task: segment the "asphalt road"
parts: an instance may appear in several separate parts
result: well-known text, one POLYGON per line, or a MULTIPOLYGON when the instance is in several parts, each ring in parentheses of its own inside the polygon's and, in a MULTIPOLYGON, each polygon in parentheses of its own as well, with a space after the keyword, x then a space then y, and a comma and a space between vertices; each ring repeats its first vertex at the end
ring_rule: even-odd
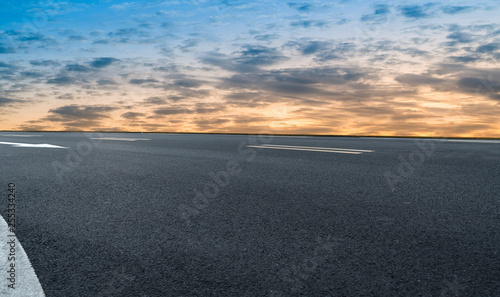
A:
POLYGON ((244 135, 213 135, 113 133, 86 135, 82 133, 0 133, 0 146, 2 202, 7 208, 7 183, 16 183, 17 236, 30 260, 46 296, 500 296, 500 142, 463 142, 403 139, 320 137, 249 137, 244 135), (8 143, 50 144, 67 148, 19 147, 8 143), (140 138, 149 140, 91 139, 100 137, 115 138, 140 138), (333 152, 310 148, 336 148, 333 152), (14 135, 42 135, 28 137, 14 135))

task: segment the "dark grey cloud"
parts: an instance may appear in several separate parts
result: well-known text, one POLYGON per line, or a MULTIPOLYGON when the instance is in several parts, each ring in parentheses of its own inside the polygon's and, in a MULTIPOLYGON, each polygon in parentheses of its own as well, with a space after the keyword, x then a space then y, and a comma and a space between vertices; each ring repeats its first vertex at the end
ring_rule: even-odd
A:
POLYGON ((65 85, 68 85, 73 84, 77 81, 73 78, 68 76, 59 76, 48 80, 47 81, 48 84, 65 85))
POLYGON ((447 36, 446 37, 446 38, 451 40, 450 45, 462 44, 466 44, 474 42, 475 40, 474 36, 468 33, 458 31, 452 33, 447 36))
POLYGON ((226 70, 243 73, 255 72, 259 71, 260 67, 272 65, 287 60, 288 58, 275 48, 273 48, 257 45, 245 45, 242 50, 234 53, 230 56, 218 53, 208 53, 199 60, 208 65, 219 67, 226 70))
POLYGON ((129 83, 132 84, 149 84, 158 83, 159 81, 155 79, 151 79, 152 78, 148 79, 133 79, 129 80, 129 83))
POLYGON ((52 60, 31 60, 29 63, 34 66, 59 66, 60 64, 59 62, 52 60))
POLYGON ((500 43, 490 43, 478 47, 477 50, 478 53, 491 53, 499 50, 500 48, 500 43))
POLYGON ((473 94, 479 96, 485 96, 491 99, 498 100, 500 101, 500 80, 494 80, 493 78, 473 77, 462 77, 456 82, 459 89, 466 93, 473 94))
POLYGON ((121 117, 127 119, 137 119, 137 118, 146 116, 146 114, 137 112, 127 112, 123 114, 122 113, 121 117))
POLYGON ((282 61, 287 60, 287 58, 280 53, 276 48, 271 48, 263 46, 255 45, 247 45, 243 51, 239 52, 241 54, 240 57, 236 59, 237 63, 251 65, 263 66, 272 65, 282 61))
POLYGON ((327 50, 332 48, 333 46, 332 42, 322 41, 312 41, 305 43, 301 44, 297 44, 300 51, 303 55, 308 55, 318 53, 316 52, 327 50))
POLYGON ((396 77, 395 80, 401 83, 412 86, 433 86, 441 84, 445 82, 445 80, 438 78, 433 77, 429 75, 404 74, 406 75, 401 75, 396 77))
POLYGON ((353 43, 345 42, 341 42, 335 43, 332 41, 319 41, 304 39, 300 40, 287 43, 287 46, 290 46, 299 50, 302 55, 316 55, 316 61, 324 62, 326 61, 337 60, 345 58, 345 56, 350 56, 354 54, 356 50, 356 45, 353 43))
MULTIPOLYGON (((286 102, 294 104, 319 105, 323 105, 327 104, 333 100, 345 100, 342 98, 354 96, 346 96, 345 89, 357 90, 356 89, 362 90, 368 87, 360 82, 364 79, 371 76, 356 69, 328 67, 319 67, 317 68, 306 68, 274 70, 257 73, 248 74, 236 74, 222 79, 217 88, 229 90, 238 90, 239 93, 247 93, 258 90, 262 94, 253 99, 251 103, 255 106, 262 104, 274 102, 286 102), (338 86, 337 91, 332 91, 332 86, 338 86)), ((227 102, 235 102, 235 99, 228 99, 227 102)), ((361 97, 357 99, 367 99, 361 97)))
POLYGON ((20 73, 21 76, 27 78, 39 78, 44 76, 44 74, 40 72, 32 71, 24 71, 20 73))
POLYGON ((174 85, 177 86, 187 88, 196 88, 201 86, 204 82, 200 80, 192 79, 180 79, 174 81, 174 85))
POLYGON ((216 129, 218 130, 222 124, 223 125, 232 122, 232 120, 231 119, 219 118, 218 119, 202 120, 197 120, 193 122, 201 129, 216 129))
POLYGON ((185 108, 162 108, 154 110, 154 113, 158 115, 169 115, 188 114, 193 114, 194 112, 193 110, 185 108))
POLYGON ((118 84, 113 80, 109 79, 101 79, 96 81, 97 84, 102 86, 109 85, 114 85, 118 84))
POLYGON ((95 68, 103 68, 112 64, 120 60, 114 58, 108 57, 100 57, 102 58, 97 58, 93 60, 89 65, 95 68))
POLYGON ((201 103, 197 103, 194 110, 196 114, 209 114, 227 110, 227 106, 221 104, 201 103))
POLYGON ((154 97, 150 97, 146 99, 145 98, 141 104, 152 105, 164 105, 168 103, 168 102, 166 99, 155 96, 154 97))
POLYGON ((21 102, 20 100, 14 99, 3 97, 0 96, 0 106, 3 106, 8 105, 12 103, 21 102))
POLYGON ((475 62, 481 59, 480 57, 473 55, 467 55, 463 56, 451 56, 450 59, 455 62, 462 63, 470 63, 475 62))
POLYGON ((56 117, 49 116, 47 119, 52 121, 69 122, 77 120, 98 120, 110 117, 109 116, 109 112, 119 109, 118 108, 109 106, 86 106, 72 105, 64 106, 49 110, 49 112, 56 117))
POLYGON ((65 70, 71 72, 88 72, 92 71, 92 69, 86 66, 78 64, 68 64, 67 66, 66 64, 65 70))
POLYGON ((67 94, 60 95, 56 97, 56 98, 64 100, 71 100, 75 99, 75 98, 74 94, 69 93, 65 93, 67 94))

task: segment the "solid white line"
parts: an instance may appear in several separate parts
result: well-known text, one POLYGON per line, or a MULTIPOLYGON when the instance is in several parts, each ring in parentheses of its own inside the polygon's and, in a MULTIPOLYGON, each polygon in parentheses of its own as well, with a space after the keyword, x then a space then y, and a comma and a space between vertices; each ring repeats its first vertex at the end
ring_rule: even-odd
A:
POLYGON ((39 137, 43 135, 17 135, 11 134, 13 135, 0 135, 0 136, 11 137, 39 137))
POLYGON ((307 151, 311 151, 324 152, 335 153, 354 154, 362 154, 362 152, 345 151, 327 150, 312 149, 300 148, 293 148, 281 147, 261 146, 250 146, 250 145, 246 147, 250 147, 260 148, 273 149, 279 149, 288 150, 307 151))
POLYGON ((42 287, 25 251, 24 250, 15 234, 11 233, 8 228, 7 222, 0 215, 0 261, 1 265, 0 276, 0 296, 9 296, 24 297, 28 296, 33 297, 45 296, 42 287), (12 283, 7 279, 11 276, 8 272, 11 268, 11 264, 14 264, 15 274, 15 289, 9 288, 8 285, 12 283), (7 243, 13 239, 15 242, 15 261, 11 258, 12 261, 8 261, 11 253, 11 244, 7 243))
POLYGON ((297 146, 284 145, 280 145, 262 144, 265 146, 282 147, 301 148, 323 149, 331 150, 346 151, 367 152, 374 152, 373 150, 369 150, 353 149, 338 148, 322 147, 315 147, 297 146))
POLYGON ((106 137, 102 137, 100 138, 89 138, 91 139, 102 140, 106 140, 123 141, 133 141, 146 140, 150 140, 152 139, 135 138, 118 138, 106 137))
POLYGON ((60 148, 67 149, 67 147, 57 146, 58 145, 44 144, 39 144, 21 143, 4 142, 0 142, 0 144, 5 144, 10 145, 13 147, 24 147, 43 148, 60 148))

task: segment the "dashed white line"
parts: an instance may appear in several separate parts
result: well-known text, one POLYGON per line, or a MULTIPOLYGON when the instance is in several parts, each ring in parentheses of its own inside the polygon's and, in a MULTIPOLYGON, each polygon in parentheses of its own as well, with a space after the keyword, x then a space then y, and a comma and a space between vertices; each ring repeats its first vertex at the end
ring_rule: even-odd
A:
POLYGON ((99 137, 95 138, 91 138, 89 139, 104 140, 121 141, 135 141, 146 140, 150 140, 152 139, 136 138, 122 138, 104 137, 99 137))
POLYGON ((500 143, 500 140, 463 140, 455 139, 438 139, 438 141, 453 142, 458 142, 475 143, 500 143))
POLYGON ((43 148, 58 148, 67 149, 67 147, 57 146, 58 145, 44 144, 40 144, 22 143, 4 142, 0 142, 0 144, 3 144, 10 145, 13 147, 24 147, 43 148))
POLYGON ((289 150, 304 151, 313 151, 320 152, 337 153, 350 154, 354 154, 359 155, 357 154, 361 154, 364 152, 348 151, 329 150, 325 149, 315 149, 292 147, 282 147, 262 146, 258 146, 250 145, 246 147, 250 147, 258 148, 273 149, 289 150))
POLYGON ((263 144, 263 146, 277 147, 281 147, 300 148, 321 149, 332 150, 343 151, 347 151, 366 152, 375 152, 372 150, 352 149, 340 148, 322 147, 315 147, 299 146, 281 145, 275 145, 267 144, 263 144))
POLYGON ((12 134, 10 135, 0 135, 0 136, 9 137, 39 137, 43 135, 22 135, 12 134))

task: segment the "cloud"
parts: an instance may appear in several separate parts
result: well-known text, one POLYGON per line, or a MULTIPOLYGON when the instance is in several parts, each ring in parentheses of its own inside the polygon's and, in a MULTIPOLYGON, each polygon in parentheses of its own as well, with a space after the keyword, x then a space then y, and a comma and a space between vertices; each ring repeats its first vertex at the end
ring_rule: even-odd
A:
POLYGON ((71 77, 65 76, 58 76, 58 77, 51 79, 47 80, 48 85, 49 84, 64 85, 68 85, 73 84, 75 83, 75 79, 71 77))
POLYGON ((68 64, 65 69, 67 70, 65 71, 76 72, 88 72, 92 71, 92 69, 86 66, 78 64, 68 64))
POLYGON ((110 79, 101 79, 96 81, 97 84, 102 86, 109 85, 114 85, 118 84, 114 81, 110 79))
POLYGON ((68 40, 73 41, 86 41, 87 39, 87 37, 82 35, 72 35, 68 37, 68 40))
POLYGON ((71 100, 75 99, 74 95, 70 93, 68 93, 61 95, 57 96, 58 99, 67 100, 71 100))
POLYGON ((241 64, 253 65, 262 66, 272 65, 277 63, 289 59, 284 56, 275 48, 271 48, 263 46, 257 45, 247 45, 244 50, 240 52, 241 56, 235 60, 241 64))
POLYGON ((13 68, 13 66, 4 62, 1 62, 0 60, 0 68, 13 68))
POLYGON ((472 55, 468 55, 464 56, 451 56, 450 59, 455 62, 462 63, 470 63, 475 62, 481 59, 480 57, 472 55))
POLYGON ((21 76, 27 78, 39 78, 44 76, 44 74, 40 72, 30 71, 24 71, 20 73, 21 76))
POLYGON ((113 111, 117 109, 116 107, 104 106, 84 106, 72 105, 64 106, 49 110, 49 112, 56 115, 61 116, 62 121, 66 121, 79 120, 83 119, 86 120, 95 120, 109 117, 107 113, 113 111))
POLYGON ((300 12, 306 12, 310 11, 313 6, 311 3, 287 3, 288 6, 297 10, 300 12))
POLYGON ((185 108, 162 108, 154 110, 154 113, 158 115, 169 115, 188 114, 193 114, 194 112, 195 111, 185 108))
POLYGON ((458 32, 454 32, 446 36, 446 38, 451 40, 453 41, 448 44, 452 45, 461 44, 465 44, 474 42, 475 39, 471 34, 457 31, 458 32))
POLYGON ((491 53, 496 51, 500 49, 500 43, 490 43, 478 47, 477 50, 478 53, 491 53))
POLYGON ((342 59, 346 55, 350 55, 354 54, 356 49, 356 45, 352 43, 344 42, 335 43, 331 41, 313 41, 304 39, 301 40, 290 42, 287 45, 298 49, 302 55, 315 55, 317 61, 323 62, 333 60, 337 60, 342 59))
POLYGON ((11 47, 3 46, 5 45, 0 44, 0 54, 3 54, 16 53, 16 52, 15 48, 11 47))
POLYGON ((302 20, 298 21, 294 21, 289 24, 293 27, 301 27, 305 28, 316 27, 325 27, 327 24, 327 22, 319 20, 302 20))
POLYGON ((303 55, 308 55, 318 53, 316 52, 327 50, 332 48, 333 47, 332 42, 322 41, 311 41, 309 42, 300 44, 299 42, 298 47, 300 51, 303 55))
POLYGON ((95 68, 103 68, 112 64, 120 60, 114 58, 108 57, 100 57, 102 58, 97 58, 93 60, 89 65, 95 68))
POLYGON ((478 7, 470 6, 442 6, 441 9, 443 13, 453 15, 457 14, 470 12, 475 10, 479 8, 478 7))
POLYGON ((9 105, 11 103, 21 102, 20 100, 3 97, 0 97, 0 106, 9 105))
POLYGON ((401 83, 412 86, 433 86, 441 84, 445 82, 445 80, 426 75, 406 74, 395 77, 395 80, 401 83))
POLYGON ((387 20, 387 16, 390 15, 391 11, 389 6, 388 5, 380 4, 382 5, 377 5, 375 6, 373 14, 366 14, 361 16, 361 21, 364 22, 379 22, 379 23, 387 20))
POLYGON ((119 29, 113 32, 109 32, 108 35, 108 36, 113 37, 128 37, 136 35, 143 35, 144 33, 144 31, 139 30, 135 28, 127 28, 123 29, 119 29))
POLYGON ((159 81, 155 79, 132 79, 128 81, 130 82, 128 83, 133 84, 137 84, 135 85, 141 84, 154 83, 158 83, 159 81))
POLYGON ((195 88, 200 87, 203 83, 203 81, 194 79, 180 79, 174 81, 174 85, 186 88, 195 88))
POLYGON ((399 6, 398 9, 403 16, 410 19, 418 19, 427 18, 431 16, 432 15, 429 11, 429 9, 433 7, 436 4, 432 3, 426 3, 428 4, 420 5, 407 5, 399 6))
POLYGON ((260 67, 272 65, 284 61, 288 60, 288 57, 284 56, 277 49, 258 45, 245 45, 242 50, 234 53, 230 56, 218 53, 209 53, 200 58, 200 62, 227 70, 242 73, 246 73, 259 71, 260 67))
POLYGON ((60 64, 59 62, 52 60, 31 60, 29 63, 34 66, 59 66, 60 64))
POLYGON ((151 105, 164 105, 168 103, 167 100, 164 99, 159 97, 154 96, 143 100, 142 104, 151 105))
POLYGON ((463 91, 470 94, 480 95, 484 95, 492 99, 500 101, 500 82, 492 79, 487 79, 480 77, 461 77, 457 82, 457 86, 463 91))
POLYGON ((146 116, 146 114, 137 112, 127 112, 123 114, 122 113, 121 117, 127 119, 137 119, 138 117, 142 117, 146 116))

